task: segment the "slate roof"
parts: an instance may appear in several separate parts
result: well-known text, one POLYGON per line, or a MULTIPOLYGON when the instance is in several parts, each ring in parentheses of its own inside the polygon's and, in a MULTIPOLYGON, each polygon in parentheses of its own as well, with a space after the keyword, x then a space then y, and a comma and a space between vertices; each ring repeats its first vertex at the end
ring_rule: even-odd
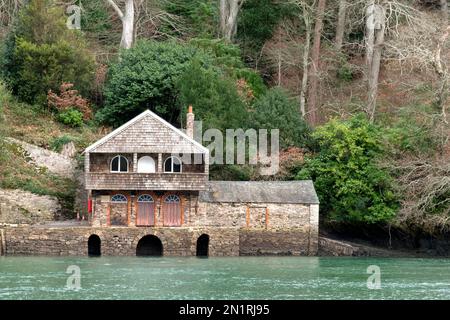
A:
POLYGON ((303 204, 319 204, 319 200, 314 188, 313 182, 308 179, 303 181, 208 181, 207 191, 201 191, 199 195, 201 201, 206 202, 225 202, 248 203, 280 203, 303 204))
POLYGON ((204 147, 199 143, 185 134, 183 131, 175 127, 148 109, 110 133, 87 148, 83 152, 109 153, 113 152, 118 153, 150 152, 157 153, 209 153, 208 149, 204 147))

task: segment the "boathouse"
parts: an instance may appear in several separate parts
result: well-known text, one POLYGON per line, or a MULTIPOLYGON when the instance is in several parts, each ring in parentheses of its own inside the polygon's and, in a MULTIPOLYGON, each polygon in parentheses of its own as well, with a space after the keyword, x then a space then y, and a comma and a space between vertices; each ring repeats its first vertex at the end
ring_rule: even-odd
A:
POLYGON ((278 254, 283 255, 316 255, 318 248, 319 202, 312 181, 209 181, 209 150, 193 139, 194 115, 190 107, 187 117, 186 131, 180 130, 152 112, 147 110, 90 146, 84 151, 85 161, 85 182, 88 199, 87 207, 89 219, 89 226, 40 228, 25 227, 7 229, 8 254, 128 255, 225 256, 278 254))

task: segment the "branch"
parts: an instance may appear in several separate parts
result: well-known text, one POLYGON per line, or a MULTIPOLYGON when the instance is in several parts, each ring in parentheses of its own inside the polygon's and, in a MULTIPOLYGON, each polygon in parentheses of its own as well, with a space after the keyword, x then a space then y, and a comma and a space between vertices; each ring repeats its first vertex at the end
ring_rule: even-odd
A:
POLYGON ((107 0, 107 2, 111 5, 118 15, 120 19, 123 19, 124 15, 123 13, 117 5, 113 0, 107 0))

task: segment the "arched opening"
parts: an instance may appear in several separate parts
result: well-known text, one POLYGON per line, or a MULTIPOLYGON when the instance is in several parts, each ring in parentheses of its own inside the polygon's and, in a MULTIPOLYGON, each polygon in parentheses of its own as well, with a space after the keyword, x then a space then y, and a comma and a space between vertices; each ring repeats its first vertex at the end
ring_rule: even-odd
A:
POLYGON ((110 171, 113 172, 128 172, 128 160, 124 156, 118 155, 119 156, 115 156, 111 161, 111 166, 110 171))
POLYGON ((162 256, 163 254, 163 248, 161 240, 157 237, 153 235, 147 235, 142 238, 139 241, 136 248, 136 255, 139 256, 162 256))
POLYGON ((202 257, 206 257, 208 256, 209 242, 209 235, 205 234, 203 234, 197 239, 196 254, 196 255, 202 257))
POLYGON ((171 156, 166 159, 164 163, 164 172, 169 173, 181 173, 182 171, 182 163, 180 159, 174 156, 171 156))
POLYGON ((142 156, 138 161, 138 172, 141 173, 154 173, 155 171, 155 162, 153 158, 149 156, 142 156))
POLYGON ((90 236, 88 240, 88 255, 91 256, 100 256, 101 254, 101 240, 99 236, 94 234, 90 236))

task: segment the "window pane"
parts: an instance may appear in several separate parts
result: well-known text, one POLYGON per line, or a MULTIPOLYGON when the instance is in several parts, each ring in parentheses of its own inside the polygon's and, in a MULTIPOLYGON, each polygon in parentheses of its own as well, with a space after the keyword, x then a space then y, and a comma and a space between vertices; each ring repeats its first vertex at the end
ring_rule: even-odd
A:
POLYGON ((120 170, 121 172, 125 172, 129 171, 127 169, 127 162, 126 158, 125 158, 121 156, 120 159, 120 170))
POLYGON ((172 172, 172 167, 171 169, 172 163, 172 158, 168 158, 165 162, 165 166, 164 171, 167 172, 172 172))
POLYGON ((119 157, 115 157, 112 161, 111 167, 111 171, 119 171, 119 157))
POLYGON ((181 166, 178 161, 174 161, 173 170, 173 172, 181 172, 181 166))

